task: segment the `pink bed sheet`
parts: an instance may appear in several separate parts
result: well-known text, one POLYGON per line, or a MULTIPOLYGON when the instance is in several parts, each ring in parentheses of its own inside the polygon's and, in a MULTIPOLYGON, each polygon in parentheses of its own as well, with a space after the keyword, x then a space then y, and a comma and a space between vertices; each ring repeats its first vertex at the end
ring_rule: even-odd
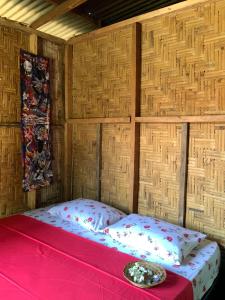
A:
POLYGON ((189 300, 193 299, 193 292, 191 282, 184 278, 174 273, 167 271, 167 278, 165 282, 160 285, 150 289, 140 289, 130 284, 123 276, 123 271, 124 267, 128 262, 137 260, 136 258, 109 248, 103 245, 75 235, 63 230, 22 215, 17 215, 0 220, 0 239, 1 243, 0 252, 0 291, 1 299, 14 300, 38 299, 55 300, 139 300, 151 300, 161 299, 170 300, 174 299, 179 300, 189 300))

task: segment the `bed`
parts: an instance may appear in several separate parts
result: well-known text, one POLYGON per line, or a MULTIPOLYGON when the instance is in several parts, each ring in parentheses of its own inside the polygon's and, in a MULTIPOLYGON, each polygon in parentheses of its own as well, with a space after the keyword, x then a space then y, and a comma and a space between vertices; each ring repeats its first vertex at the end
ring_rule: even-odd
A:
MULTIPOLYGON (((181 266, 167 264, 157 261, 157 263, 161 263, 165 268, 186 278, 192 282, 194 296, 194 300, 201 299, 210 288, 217 276, 219 271, 220 259, 220 251, 217 243, 204 239, 198 247, 191 251, 190 255, 186 258, 181 266)), ((116 241, 109 236, 102 233, 96 233, 86 229, 78 225, 75 225, 58 217, 50 215, 48 212, 48 208, 42 208, 26 212, 25 215, 26 215, 51 225, 58 227, 65 229, 64 230, 83 237, 117 250, 131 255, 140 259, 151 260, 151 253, 144 251, 138 251, 116 241)))
MULTIPOLYGON (((173 273, 178 274, 180 278, 186 278, 192 285, 194 299, 201 299, 210 288, 217 276, 219 271, 220 257, 220 252, 217 243, 207 240, 203 240, 185 259, 181 265, 172 265, 156 261, 165 267, 168 272, 168 278, 174 278, 173 273)), ((114 240, 109 236, 101 232, 94 232, 83 227, 77 224, 74 224, 59 217, 49 214, 49 208, 41 208, 24 213, 22 217, 27 218, 27 226, 31 229, 33 225, 32 220, 44 224, 48 224, 66 233, 70 233, 69 239, 72 237, 81 238, 85 245, 86 241, 94 242, 94 245, 107 246, 99 250, 103 254, 105 248, 112 249, 116 261, 117 257, 114 252, 121 253, 121 261, 130 257, 152 261, 151 253, 142 250, 138 250, 114 240), (124 252, 125 256, 122 255, 124 252)), ((124 290, 129 296, 118 298, 119 299, 173 299, 173 295, 171 298, 155 295, 153 289, 153 296, 149 297, 145 292, 141 292, 141 298, 139 298, 139 291, 130 289, 128 285, 122 286, 125 284, 123 280, 119 279, 119 284, 112 287, 116 290, 116 286, 120 286, 119 291, 124 290)), ((6 231, 5 236, 8 230, 17 232, 18 228, 22 228, 22 235, 26 236, 25 229, 21 227, 24 219, 18 220, 12 217, 7 219, 0 224, 6 231), (11 229, 8 227, 7 222, 12 223, 11 229)), ((51 299, 51 295, 46 298, 38 297, 35 293, 29 294, 29 291, 19 291, 22 293, 20 298, 18 290, 14 291, 9 290, 13 295, 6 298, 9 299, 38 299, 51 299)), ((82 298, 83 299, 110 299, 111 296, 113 300, 115 295, 110 294, 105 298, 102 293, 101 283, 97 298, 91 297, 89 293, 85 298, 86 293, 82 298)), ((12 278, 13 270, 9 270, 12 272, 7 275, 7 284, 13 282, 14 287, 17 279, 12 278)), ((39 255, 45 258, 45 251, 42 250, 42 245, 39 245, 35 248, 38 249, 39 255)), ((3 280, 5 275, 4 271, 6 266, 1 263, 1 275, 0 279, 3 280)), ((32 286, 35 281, 33 276, 30 283, 29 278, 25 278, 32 286)), ((181 296, 181 300, 185 299, 189 300, 191 296, 181 296)), ((5 265, 7 264, 7 246, 5 252, 5 265)), ((39 241, 43 232, 39 231, 39 241)), ((91 244, 84 247, 91 249, 91 244)), ((96 277, 101 278, 101 271, 96 277)), ((7 296, 8 291, 8 287, 5 287, 7 296)), ((46 227, 45 232, 51 227, 46 227)), ((2 293, 2 286, 0 280, 1 291, 2 293)), ((48 276, 45 274, 47 280, 49 280, 48 276)), ((64 299, 58 298, 54 296, 54 299, 64 299)), ((75 297, 70 299, 81 299, 75 297)), ((45 262, 51 266, 50 262, 45 262)), ((11 253, 15 250, 10 249, 11 253)), ((39 228, 37 223, 35 227, 39 228)), ((182 290, 177 293, 181 294, 182 290)), ((4 234, 2 239, 4 242, 4 234)), ((50 269, 54 269, 54 265, 50 269)), ((22 275, 18 274, 18 278, 22 275)), ((155 290, 157 295, 157 288, 155 290)), ((98 247, 94 246, 93 249, 98 247)), ((18 288, 21 290, 21 286, 18 288)), ((31 262, 32 265, 32 257, 31 262)))

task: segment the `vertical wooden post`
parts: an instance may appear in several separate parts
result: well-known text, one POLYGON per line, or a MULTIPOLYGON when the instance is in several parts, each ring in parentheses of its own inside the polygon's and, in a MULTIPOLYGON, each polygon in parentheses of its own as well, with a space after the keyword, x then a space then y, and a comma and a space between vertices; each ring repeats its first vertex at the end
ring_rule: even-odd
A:
POLYGON ((73 47, 70 45, 66 45, 65 48, 65 55, 64 59, 65 67, 65 115, 64 138, 64 200, 66 201, 71 199, 72 197, 72 161, 72 145, 73 125, 68 123, 68 119, 69 119, 72 107, 72 70, 73 68, 71 64, 72 64, 73 60, 73 47))
POLYGON ((131 168, 130 189, 130 193, 129 212, 138 212, 138 200, 139 178, 139 156, 140 134, 140 124, 135 122, 135 117, 140 116, 140 95, 141 73, 141 23, 134 23, 132 30, 132 60, 131 83, 132 90, 131 101, 131 159, 130 164, 131 168))
POLYGON ((182 126, 181 147, 181 155, 180 176, 180 190, 179 203, 179 207, 178 224, 181 226, 185 226, 186 208, 187 186, 188 156, 189 136, 189 124, 185 122, 182 126))
POLYGON ((30 52, 34 53, 32 54, 37 54, 38 48, 38 38, 36 34, 30 34, 29 48, 30 52))
MULTIPOLYGON (((35 189, 34 191, 26 192, 26 200, 28 208, 33 209, 36 207, 37 194, 35 189)), ((33 54, 37 54, 38 48, 38 38, 36 34, 30 34, 29 49, 29 51, 33 53, 33 54)))
POLYGON ((96 133, 96 199, 97 201, 101 201, 101 172, 102 154, 102 124, 97 124, 96 133))

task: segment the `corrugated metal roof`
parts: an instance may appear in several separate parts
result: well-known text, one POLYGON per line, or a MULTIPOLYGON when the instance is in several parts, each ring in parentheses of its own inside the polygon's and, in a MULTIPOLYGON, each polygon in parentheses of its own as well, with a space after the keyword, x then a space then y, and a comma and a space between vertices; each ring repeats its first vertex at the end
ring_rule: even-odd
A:
POLYGON ((0 16, 4 17, 20 22, 28 24, 30 24, 35 20, 39 18, 42 15, 50 10, 54 7, 54 5, 50 3, 43 0, 11 0, 1 0, 0 3, 0 16))
MULTIPOLYGON (((68 13, 49 22, 38 29, 44 32, 61 38, 66 40, 76 35, 91 31, 97 28, 97 24, 102 27, 154 10, 179 2, 186 1, 184 0, 119 0, 88 0, 68 13)), ((30 25, 40 17, 45 14, 59 4, 60 4, 66 0, 0 0, 0 16, 30 25)))
POLYGON ((93 23, 89 22, 80 16, 78 15, 75 16, 70 13, 68 13, 63 16, 52 21, 43 26, 38 29, 49 34, 62 38, 67 40, 73 36, 77 35, 94 30, 95 28, 96 30, 96 25, 93 23))
MULTIPOLYGON (((40 17, 49 11, 56 5, 52 3, 54 1, 38 0, 0 0, 0 16, 16 21, 30 25, 32 23, 40 17)), ((73 36, 87 32, 95 29, 97 27, 93 22, 73 13, 67 13, 67 14, 48 23, 37 29, 44 32, 67 40, 73 36)))
POLYGON ((89 0, 74 10, 89 14, 95 20, 97 20, 102 26, 106 26, 129 18, 139 15, 161 8, 180 2, 184 1, 186 0, 157 0, 159 1, 151 0, 106 0, 102 1, 96 0, 89 0))

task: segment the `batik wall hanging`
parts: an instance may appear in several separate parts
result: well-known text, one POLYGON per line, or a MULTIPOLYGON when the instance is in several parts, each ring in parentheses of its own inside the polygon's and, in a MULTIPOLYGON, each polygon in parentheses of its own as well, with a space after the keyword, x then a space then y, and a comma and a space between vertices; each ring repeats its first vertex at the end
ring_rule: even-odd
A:
POLYGON ((23 182, 23 189, 26 191, 30 191, 37 188, 45 186, 50 184, 52 177, 51 161, 50 130, 50 105, 49 82, 49 59, 26 52, 21 49, 20 56, 21 91, 21 115, 23 164, 24 171, 23 182))

